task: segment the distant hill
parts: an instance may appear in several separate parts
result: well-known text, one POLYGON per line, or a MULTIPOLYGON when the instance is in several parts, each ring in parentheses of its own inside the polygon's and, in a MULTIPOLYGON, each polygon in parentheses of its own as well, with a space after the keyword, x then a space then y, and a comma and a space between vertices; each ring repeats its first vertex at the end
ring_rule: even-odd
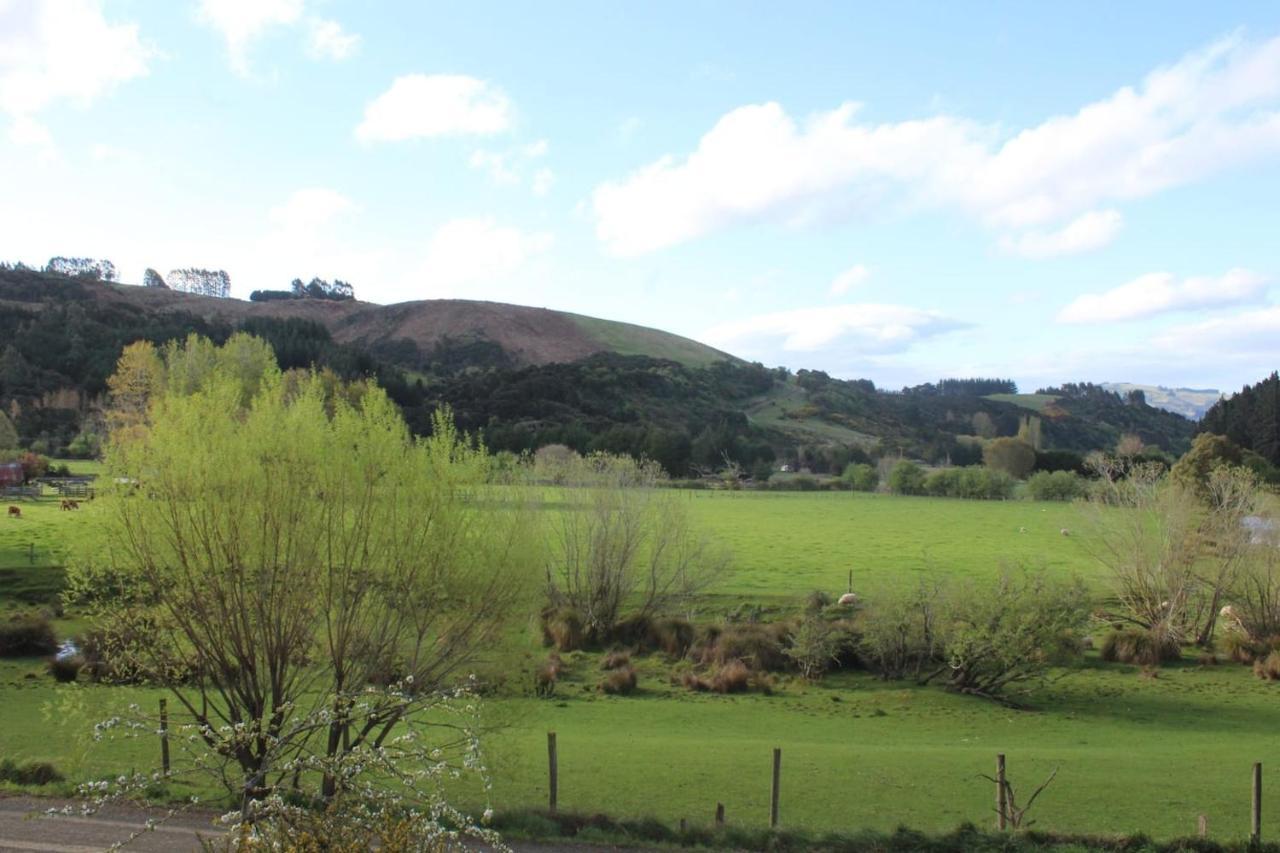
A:
POLYGON ((447 403, 464 429, 481 435, 491 449, 519 452, 558 442, 580 450, 643 454, 659 461, 673 474, 716 468, 731 460, 762 476, 784 462, 819 473, 840 471, 850 461, 902 455, 937 464, 979 463, 983 439, 1031 430, 1042 449, 1077 453, 1112 448, 1123 434, 1137 434, 1148 447, 1176 455, 1186 449, 1195 426, 1187 419, 1095 386, 1073 385, 1024 396, 1008 380, 947 380, 889 393, 867 380, 837 380, 820 371, 768 368, 659 330, 544 309, 474 301, 440 300, 381 306, 347 300, 298 299, 252 302, 105 283, 0 266, 0 405, 13 418, 22 442, 55 454, 86 445, 85 437, 101 431, 100 410, 108 378, 124 345, 143 338, 159 343, 196 332, 219 342, 241 329, 268 340, 283 368, 322 366, 345 378, 372 377, 400 405, 412 429, 428 432, 433 410, 447 403))
POLYGON ((1182 415, 1193 420, 1200 420, 1204 415, 1223 395, 1220 391, 1213 389, 1172 388, 1131 383, 1101 383, 1103 388, 1125 395, 1134 390, 1140 390, 1144 393, 1146 401, 1149 405, 1182 415))

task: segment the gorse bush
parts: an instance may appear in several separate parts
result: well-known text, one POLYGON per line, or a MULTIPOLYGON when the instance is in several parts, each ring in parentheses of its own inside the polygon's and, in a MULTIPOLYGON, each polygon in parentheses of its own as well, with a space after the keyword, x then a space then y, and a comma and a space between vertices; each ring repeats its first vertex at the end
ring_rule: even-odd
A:
POLYGON ((40 616, 21 615, 0 623, 0 657, 28 657, 52 655, 57 651, 58 643, 54 630, 48 619, 40 616))

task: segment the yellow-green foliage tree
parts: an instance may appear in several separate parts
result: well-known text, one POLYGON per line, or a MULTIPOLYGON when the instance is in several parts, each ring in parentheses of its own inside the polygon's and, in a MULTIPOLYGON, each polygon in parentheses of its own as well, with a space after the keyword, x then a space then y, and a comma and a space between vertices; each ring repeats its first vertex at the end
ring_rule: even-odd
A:
POLYGON ((1018 438, 1005 437, 993 439, 984 446, 983 453, 984 464, 991 468, 1008 474, 1018 479, 1024 479, 1034 468, 1036 458, 1035 451, 1031 445, 1018 438))
POLYGON ((152 393, 143 420, 114 435, 105 461, 113 481, 124 483, 105 516, 104 549, 72 571, 72 592, 95 605, 111 636, 125 638, 114 650, 137 675, 168 684, 212 756, 225 758, 244 808, 276 791, 286 777, 321 778, 324 796, 342 792, 342 758, 392 743, 495 643, 507 618, 522 606, 540 560, 531 520, 511 490, 504 501, 482 500, 490 463, 487 453, 455 431, 447 412, 437 413, 431 437, 414 438, 386 394, 370 383, 335 392, 333 382, 311 372, 280 373, 265 344, 244 335, 219 348, 197 338, 166 350, 164 390, 152 393))

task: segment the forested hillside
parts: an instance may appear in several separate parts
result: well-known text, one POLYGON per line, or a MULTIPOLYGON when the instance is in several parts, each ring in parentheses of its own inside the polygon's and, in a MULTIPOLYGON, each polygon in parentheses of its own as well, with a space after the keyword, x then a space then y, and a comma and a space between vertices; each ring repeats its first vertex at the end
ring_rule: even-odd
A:
POLYGON ((1256 452, 1273 465, 1280 465, 1280 374, 1274 371, 1266 379, 1245 388, 1233 396, 1220 400, 1206 412, 1200 423, 1200 431, 1226 436, 1241 447, 1256 452))
POLYGON ((515 306, 457 302, 427 303, 375 307, 350 300, 292 299, 251 303, 128 286, 0 266, 0 405, 14 423, 22 445, 55 454, 91 452, 101 434, 100 413, 107 379, 124 345, 139 338, 159 343, 197 333, 220 342, 241 329, 270 341, 285 369, 316 364, 348 379, 367 376, 385 387, 417 431, 428 431, 436 406, 451 405, 460 426, 482 436, 491 449, 522 452, 555 442, 582 452, 600 450, 650 456, 677 476, 735 463, 760 476, 784 464, 819 472, 838 472, 849 462, 900 454, 936 464, 972 464, 981 460, 984 440, 1020 434, 1041 452, 1111 450, 1125 436, 1172 455, 1185 451, 1195 426, 1184 418, 1146 405, 1140 394, 1123 397, 1093 385, 1070 385, 1022 396, 1008 379, 946 379, 897 391, 879 390, 871 380, 841 380, 815 370, 786 371, 725 357, 713 361, 710 348, 655 330, 515 306), (469 316, 498 334, 492 338, 455 325, 469 316), (495 318, 518 319, 517 327, 494 326, 495 318))

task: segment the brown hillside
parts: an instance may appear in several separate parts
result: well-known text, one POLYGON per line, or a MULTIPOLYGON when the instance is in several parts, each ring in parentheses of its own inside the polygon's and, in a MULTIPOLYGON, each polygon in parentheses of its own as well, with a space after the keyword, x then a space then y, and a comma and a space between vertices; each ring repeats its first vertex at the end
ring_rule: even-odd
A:
POLYGON ((336 341, 363 345, 409 339, 425 353, 446 337, 456 341, 486 340, 499 344, 517 363, 523 365, 574 361, 596 353, 609 351, 672 359, 695 367, 734 357, 680 336, 625 323, 599 320, 547 309, 468 300, 425 300, 383 306, 371 303, 300 300, 261 302, 212 298, 166 290, 124 285, 96 285, 92 289, 99 300, 125 302, 149 311, 177 311, 235 322, 254 316, 285 318, 296 317, 323 323, 336 341))

